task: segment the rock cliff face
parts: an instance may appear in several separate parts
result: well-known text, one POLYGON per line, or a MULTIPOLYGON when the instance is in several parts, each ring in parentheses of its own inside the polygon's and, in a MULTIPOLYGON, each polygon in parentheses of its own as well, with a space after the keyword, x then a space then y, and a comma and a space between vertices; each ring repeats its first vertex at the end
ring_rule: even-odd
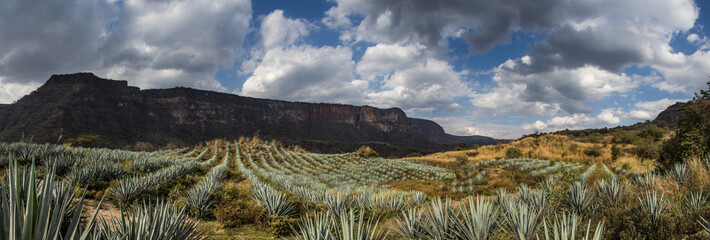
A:
POLYGON ((658 116, 651 122, 660 127, 673 129, 678 126, 678 119, 682 114, 681 110, 688 102, 677 102, 666 109, 658 114, 658 116))
POLYGON ((445 133, 439 125, 429 120, 409 118, 399 108, 381 109, 365 106, 356 106, 333 104, 318 104, 261 99, 187 88, 157 89, 143 90, 129 86, 126 81, 117 81, 98 78, 89 72, 63 75, 54 75, 41 87, 13 104, 0 105, 0 141, 16 141, 21 135, 32 136, 35 142, 59 143, 82 134, 101 135, 98 145, 117 148, 133 144, 139 141, 162 145, 172 143, 183 146, 217 138, 233 139, 242 136, 251 136, 257 133, 262 137, 309 146, 317 151, 330 152, 350 151, 363 142, 373 144, 385 151, 392 151, 400 154, 413 151, 428 152, 451 149, 459 142, 482 144, 495 144, 495 139, 479 136, 453 136, 445 133))

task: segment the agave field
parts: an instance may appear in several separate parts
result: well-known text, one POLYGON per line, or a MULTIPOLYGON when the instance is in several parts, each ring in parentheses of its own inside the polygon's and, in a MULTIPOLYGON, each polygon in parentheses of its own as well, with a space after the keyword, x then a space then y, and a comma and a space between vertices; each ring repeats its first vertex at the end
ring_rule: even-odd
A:
POLYGON ((290 239, 624 239, 704 239, 710 236, 710 206, 708 202, 710 158, 699 159, 646 173, 629 173, 618 167, 602 163, 579 163, 529 159, 502 159, 452 164, 403 161, 380 158, 364 158, 354 153, 318 154, 290 150, 277 143, 241 139, 237 142, 214 141, 199 147, 150 152, 137 152, 107 149, 66 147, 61 145, 18 143, 0 143, 0 164, 4 169, 0 186, 0 239, 202 239, 212 236, 200 225, 205 222, 219 222, 225 228, 234 227, 225 223, 260 225, 273 236, 290 239), (119 208, 121 213, 108 216, 100 211, 107 206, 119 208), (230 195, 235 186, 245 187, 245 194, 230 195))

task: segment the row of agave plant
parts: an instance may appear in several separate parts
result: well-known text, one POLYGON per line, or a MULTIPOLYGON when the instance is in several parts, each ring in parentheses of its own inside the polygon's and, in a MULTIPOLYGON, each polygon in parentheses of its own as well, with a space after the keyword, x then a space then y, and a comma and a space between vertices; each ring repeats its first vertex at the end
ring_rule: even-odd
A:
POLYGON ((257 162, 264 170, 271 172, 278 172, 284 174, 305 174, 331 185, 338 185, 343 183, 364 184, 375 184, 380 182, 414 180, 429 180, 436 181, 453 177, 453 172, 447 169, 424 164, 402 161, 395 161, 379 158, 362 158, 354 154, 317 154, 289 152, 273 144, 261 147, 268 157, 260 156, 257 162))
POLYGON ((45 166, 52 166, 56 168, 59 175, 62 175, 71 169, 74 165, 88 162, 119 163, 131 160, 142 160, 156 158, 165 158, 164 156, 178 155, 187 151, 185 149, 157 152, 135 152, 120 150, 101 148, 93 148, 69 147, 61 145, 49 144, 38 144, 19 142, 13 143, 0 143, 0 164, 6 165, 9 159, 23 159, 29 162, 34 161, 40 163, 45 166))
POLYGON ((286 206, 290 204, 273 204, 265 201, 264 199, 284 201, 291 201, 281 191, 289 193, 294 197, 304 202, 309 202, 317 205, 321 205, 328 209, 340 209, 332 212, 340 212, 344 209, 358 208, 368 210, 386 210, 398 212, 409 204, 416 205, 426 202, 426 195, 417 191, 410 191, 406 192, 386 189, 382 187, 366 186, 361 186, 342 184, 334 187, 318 182, 317 178, 309 177, 305 174, 295 174, 291 175, 276 171, 268 171, 255 162, 248 145, 245 150, 246 162, 239 158, 237 160, 237 168, 251 181, 256 202, 267 202, 262 205, 270 212, 288 212, 275 209, 269 206, 286 206), (265 198, 260 196, 276 196, 273 198, 265 198))
MULTIPOLYGON (((185 199, 187 204, 198 211, 198 217, 205 217, 210 211, 211 207, 214 202, 213 198, 214 198, 213 194, 219 190, 221 182, 227 178, 227 173, 230 162, 230 155, 229 144, 225 148, 225 154, 223 158, 222 163, 212 168, 196 186, 187 192, 185 199)), ((238 144, 236 148, 237 156, 239 153, 238 144)), ((217 154, 213 154, 212 158, 216 158, 217 154)), ((215 153, 216 153, 218 148, 215 146, 215 153)), ((208 160, 204 162, 210 162, 208 165, 212 163, 208 160)))
POLYGON ((187 161, 164 168, 143 176, 141 175, 123 178, 115 183, 109 190, 112 197, 122 204, 131 204, 135 201, 141 199, 141 197, 149 193, 157 187, 161 183, 183 177, 195 171, 198 165, 195 161, 187 161))
POLYGON ((100 202, 89 219, 84 222, 81 218, 81 214, 85 207, 84 196, 75 202, 74 198, 80 190, 75 188, 68 181, 56 179, 56 167, 49 167, 45 173, 42 181, 37 181, 37 171, 34 164, 21 169, 16 161, 10 161, 3 180, 0 185, 0 239, 75 239, 79 240, 94 239, 147 239, 164 240, 200 239, 202 235, 195 220, 188 218, 184 208, 178 208, 168 202, 160 201, 137 206, 130 211, 121 209, 121 215, 107 220, 103 218, 97 219, 98 210, 103 201, 100 202))

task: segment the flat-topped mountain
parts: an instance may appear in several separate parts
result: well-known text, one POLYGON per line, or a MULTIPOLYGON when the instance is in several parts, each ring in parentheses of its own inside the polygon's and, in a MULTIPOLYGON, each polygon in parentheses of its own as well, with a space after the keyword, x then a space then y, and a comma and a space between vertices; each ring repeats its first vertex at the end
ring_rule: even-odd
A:
POLYGON ((246 97, 230 94, 186 88, 156 89, 143 90, 128 85, 127 81, 118 81, 99 78, 90 72, 62 75, 54 75, 41 87, 11 105, 0 105, 0 141, 17 141, 23 133, 35 142, 62 143, 67 139, 83 135, 100 135, 97 145, 118 148, 132 145, 138 142, 148 142, 160 147, 169 143, 184 146, 218 138, 232 139, 257 134, 263 138, 280 140, 286 143, 299 144, 310 150, 322 152, 352 151, 361 144, 371 145, 377 150, 400 155, 411 151, 428 152, 453 149, 458 142, 483 145, 497 143, 493 138, 478 136, 455 136, 445 133, 442 127, 430 120, 410 118, 399 108, 382 109, 366 106, 293 102, 246 97))

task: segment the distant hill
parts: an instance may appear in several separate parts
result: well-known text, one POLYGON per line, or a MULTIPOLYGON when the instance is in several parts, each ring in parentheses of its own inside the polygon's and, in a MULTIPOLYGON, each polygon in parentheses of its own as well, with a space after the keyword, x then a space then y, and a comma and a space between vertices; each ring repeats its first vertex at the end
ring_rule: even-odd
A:
POLYGON ((423 153, 453 149, 458 142, 483 145, 495 144, 497 140, 482 136, 455 136, 445 133, 441 126, 430 120, 410 118, 399 108, 382 109, 366 106, 357 106, 334 104, 292 102, 245 97, 236 95, 181 87, 168 89, 155 89, 143 90, 128 85, 126 81, 101 79, 90 72, 61 75, 54 75, 41 87, 12 104, 0 105, 0 141, 16 141, 24 134, 32 137, 34 142, 60 143, 80 135, 100 135, 97 146, 117 148, 130 146, 138 142, 147 142, 159 147, 172 142, 180 147, 218 138, 230 139, 257 134, 263 138, 279 140, 288 144, 298 144, 315 152, 332 152, 351 151, 363 144, 369 145, 384 154, 402 155, 416 151, 423 153))
POLYGON ((677 102, 666 109, 660 113, 658 115, 655 119, 650 122, 652 124, 664 128, 675 129, 678 125, 678 117, 682 115, 681 109, 688 103, 686 102, 677 102))

